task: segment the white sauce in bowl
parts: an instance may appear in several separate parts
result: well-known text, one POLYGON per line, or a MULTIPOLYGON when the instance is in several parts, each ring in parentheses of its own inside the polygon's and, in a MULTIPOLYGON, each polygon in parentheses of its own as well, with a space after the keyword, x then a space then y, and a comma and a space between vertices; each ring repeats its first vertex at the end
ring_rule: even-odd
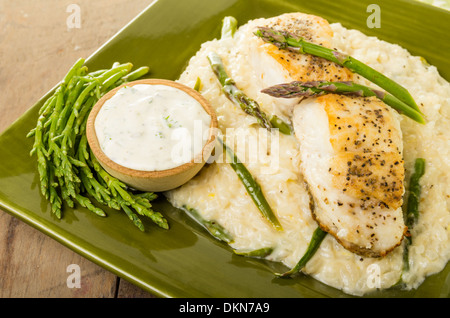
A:
POLYGON ((137 85, 122 88, 111 98, 104 103, 95 120, 95 129, 101 149, 111 160, 127 168, 144 171, 158 171, 174 168, 190 161, 201 152, 208 139, 211 118, 198 101, 182 90, 164 85, 137 84, 137 85))

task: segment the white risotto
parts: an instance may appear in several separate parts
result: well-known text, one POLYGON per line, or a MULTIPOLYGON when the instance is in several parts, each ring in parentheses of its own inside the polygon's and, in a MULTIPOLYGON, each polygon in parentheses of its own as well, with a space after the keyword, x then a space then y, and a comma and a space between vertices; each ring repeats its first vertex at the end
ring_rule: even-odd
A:
MULTIPOLYGON (((228 230, 234 239, 230 246, 238 252, 270 247, 274 250, 267 258, 293 268, 304 253, 317 226, 311 215, 309 197, 300 169, 298 140, 294 137, 281 134, 269 139, 268 132, 259 128, 254 118, 246 114, 224 95, 206 57, 209 52, 214 51, 222 57, 229 75, 248 96, 256 100, 267 114, 275 114, 289 121, 289 107, 278 100, 261 93, 257 78, 249 60, 249 43, 257 37, 244 39, 246 24, 240 28, 233 39, 214 40, 204 43, 178 80, 192 88, 200 77, 202 85, 201 94, 210 101, 217 114, 220 128, 226 136, 226 141, 260 184, 269 203, 283 226, 284 231, 277 231, 263 218, 231 166, 225 163, 213 163, 207 166, 192 180, 180 188, 166 193, 169 200, 176 207, 189 207, 195 209, 205 220, 213 220, 228 230), (258 149, 254 152, 249 148, 253 141, 259 141, 258 149)), ((439 74, 436 68, 428 65, 419 57, 411 56, 409 52, 397 45, 384 42, 355 30, 349 30, 338 24, 331 24, 333 35, 333 47, 360 60, 399 83, 409 90, 426 116, 427 123, 423 126, 399 114, 403 137, 403 151, 406 173, 406 188, 417 156, 426 159, 426 172, 421 180, 422 192, 419 221, 411 231, 413 239, 409 254, 410 270, 402 276, 407 289, 417 288, 428 275, 442 271, 450 258, 450 186, 450 140, 448 134, 450 123, 450 85, 439 74)), ((388 288, 397 283, 402 273, 403 263, 403 244, 382 258, 361 257, 343 248, 331 235, 327 235, 316 253, 303 269, 303 272, 326 284, 354 295, 362 295, 374 290, 388 288)), ((369 86, 374 86, 359 77, 354 80, 369 86)), ((261 19, 249 23, 255 26, 261 19)))

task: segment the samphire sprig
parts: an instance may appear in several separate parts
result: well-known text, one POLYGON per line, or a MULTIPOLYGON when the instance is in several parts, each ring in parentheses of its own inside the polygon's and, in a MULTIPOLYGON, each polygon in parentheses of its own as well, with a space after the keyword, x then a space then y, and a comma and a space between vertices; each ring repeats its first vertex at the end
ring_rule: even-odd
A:
POLYGON ((30 154, 36 156, 40 187, 40 191, 50 204, 51 210, 57 218, 62 218, 63 204, 73 208, 76 203, 100 216, 106 216, 105 210, 98 206, 103 205, 113 209, 123 211, 140 230, 144 231, 144 225, 138 215, 148 217, 156 224, 164 229, 168 229, 168 223, 161 213, 153 211, 151 203, 158 195, 151 193, 138 193, 117 179, 107 173, 100 165, 90 149, 85 135, 87 118, 92 108, 99 99, 110 90, 124 83, 138 79, 148 73, 149 67, 141 67, 131 72, 133 65, 129 63, 114 63, 111 68, 90 72, 84 64, 85 60, 80 58, 70 69, 56 88, 53 93, 43 104, 40 109, 36 125, 26 137, 34 137, 34 143, 30 154))

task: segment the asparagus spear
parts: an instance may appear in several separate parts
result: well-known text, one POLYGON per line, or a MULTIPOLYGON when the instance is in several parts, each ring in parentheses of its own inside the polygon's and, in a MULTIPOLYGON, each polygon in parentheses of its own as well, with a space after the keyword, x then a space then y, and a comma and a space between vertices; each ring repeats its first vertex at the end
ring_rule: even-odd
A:
POLYGON ((234 250, 234 253, 238 255, 243 256, 257 258, 264 258, 271 254, 273 252, 273 248, 269 247, 265 247, 267 248, 261 248, 256 250, 246 251, 240 251, 234 250))
POLYGON ((273 29, 265 27, 259 27, 255 35, 261 38, 265 41, 273 44, 280 48, 304 54, 309 54, 323 58, 333 62, 341 66, 346 67, 352 71, 362 76, 384 89, 415 110, 420 113, 421 111, 408 91, 400 85, 374 69, 354 58, 338 51, 331 49, 305 41, 304 39, 286 31, 277 31, 273 29))
POLYGON ((184 205, 182 208, 185 212, 198 222, 201 225, 213 236, 219 240, 229 243, 233 243, 233 238, 229 232, 219 224, 218 223, 213 221, 209 221, 205 219, 200 215, 198 211, 192 208, 188 207, 184 205))
POLYGON ((261 126, 270 130, 272 126, 266 115, 260 108, 257 102, 245 95, 246 94, 237 87, 234 80, 228 76, 225 69, 222 61, 219 55, 214 52, 212 52, 208 55, 208 59, 214 72, 223 88, 224 92, 231 101, 240 106, 243 111, 252 116, 256 118, 258 122, 261 126))
POLYGON ((237 20, 233 17, 232 16, 228 16, 223 19, 221 34, 221 37, 222 39, 227 38, 232 38, 237 29, 237 24, 238 24, 237 20))
POLYGON ((289 83, 285 83, 269 87, 261 91, 273 97, 287 98, 319 96, 330 93, 334 93, 352 95, 368 97, 373 96, 377 97, 388 105, 419 123, 426 123, 421 114, 390 94, 362 85, 351 82, 345 82, 339 81, 335 82, 325 81, 319 81, 303 82, 296 81, 289 83))
POLYGON ((199 92, 200 92, 202 84, 201 81, 200 77, 197 77, 197 79, 193 89, 199 92))
POLYGON ((279 118, 274 115, 273 120, 268 119, 266 114, 261 110, 259 104, 254 100, 250 98, 242 91, 237 87, 233 79, 228 76, 225 69, 222 61, 219 55, 212 51, 208 56, 208 59, 214 72, 223 88, 223 90, 226 95, 231 101, 240 106, 243 111, 256 118, 261 127, 271 130, 273 128, 279 128, 281 133, 287 134, 291 134, 290 126, 279 118))
POLYGON ((292 129, 290 125, 277 116, 276 115, 272 115, 269 119, 270 122, 273 128, 275 128, 279 129, 280 132, 286 135, 288 135, 292 134, 292 129))
MULTIPOLYGON (((408 228, 408 231, 412 229, 417 220, 419 216, 419 210, 418 210, 420 199, 421 193, 420 178, 424 175, 425 171, 425 159, 421 158, 416 158, 414 168, 414 173, 411 175, 409 187, 409 194, 407 202, 405 218, 405 224, 408 228)), ((406 242, 403 256, 404 264, 404 271, 409 270, 409 262, 408 260, 409 256, 408 254, 409 246, 412 242, 412 239, 410 235, 405 236, 406 242)))
POLYGON ((297 264, 293 268, 286 272, 285 273, 277 274, 277 276, 282 277, 288 277, 294 274, 299 272, 313 256, 319 247, 321 243, 327 234, 328 233, 324 231, 319 227, 317 227, 313 234, 310 242, 306 251, 302 257, 297 264))
MULTIPOLYGON (((239 160, 229 147, 227 147, 220 137, 219 139, 227 153, 232 159, 230 164, 236 172, 238 176, 243 183, 258 208, 261 212, 277 229, 281 229, 281 225, 276 218, 265 198, 259 186, 244 165, 239 160)), ((194 210, 185 208, 191 216, 198 220, 202 224, 215 236, 226 241, 231 239, 223 234, 225 229, 217 228, 217 224, 206 221, 194 210)), ((198 77, 194 88, 198 91, 200 90, 201 82, 198 77)), ((287 124, 284 126, 279 122, 284 123, 280 120, 276 123, 281 126, 285 133, 287 124)))
MULTIPOLYGON (((254 201, 264 216, 266 216, 273 225, 274 223, 276 228, 281 228, 281 226, 276 218, 262 193, 260 187, 253 178, 250 173, 246 168, 239 160, 229 147, 228 148, 220 138, 219 139, 227 153, 232 159, 230 164, 236 172, 254 201)), ((217 228, 217 224, 206 221, 194 210, 185 208, 191 216, 204 226, 215 236, 226 241, 227 237, 224 238, 223 229, 217 228)), ((200 88, 201 82, 198 77, 194 88, 198 91, 200 88)), ((287 124, 281 128, 286 131, 287 124)), ((280 119, 277 124, 281 126, 279 122, 283 122, 280 119)))
MULTIPOLYGON (((229 78, 225 70, 225 68, 221 59, 216 53, 211 53, 208 58, 215 73, 223 87, 223 90, 231 100, 242 108, 247 113, 257 118, 262 127, 269 129, 272 128, 278 128, 281 133, 289 135, 292 131, 289 125, 280 118, 273 114, 268 120, 266 115, 260 109, 258 103, 247 96, 240 90, 237 88, 233 79, 229 78)), ((236 32, 238 23, 236 19, 232 16, 228 16, 223 19, 221 34, 221 39, 232 38, 236 32)))
POLYGON ((238 158, 232 150, 225 144, 221 138, 218 138, 224 149, 227 155, 230 160, 230 164, 233 169, 245 187, 248 193, 260 211, 263 216, 267 219, 276 230, 282 231, 283 229, 280 223, 273 212, 263 193, 261 188, 257 181, 253 177, 245 166, 238 158))

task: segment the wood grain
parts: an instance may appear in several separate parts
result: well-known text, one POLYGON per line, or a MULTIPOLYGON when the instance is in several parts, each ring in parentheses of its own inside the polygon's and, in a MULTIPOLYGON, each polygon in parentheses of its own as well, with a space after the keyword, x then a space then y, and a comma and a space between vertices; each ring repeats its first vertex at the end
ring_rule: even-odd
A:
MULTIPOLYGON (((68 1, 54 0, 22 0, 18 1, 0 0, 0 85, 3 89, 0 99, 0 133, 18 118, 42 96, 58 83, 75 60, 81 57, 87 58, 112 36, 152 2, 152 0, 97 0, 93 1, 85 0, 68 1), (67 21, 72 12, 66 12, 70 4, 76 4, 80 9, 80 28, 68 28, 67 21)), ((0 298, 47 298, 152 297, 152 295, 124 281, 17 219, 0 210, 0 298), (78 265, 81 271, 80 288, 69 288, 67 283, 70 273, 66 268, 72 264, 78 265)))

